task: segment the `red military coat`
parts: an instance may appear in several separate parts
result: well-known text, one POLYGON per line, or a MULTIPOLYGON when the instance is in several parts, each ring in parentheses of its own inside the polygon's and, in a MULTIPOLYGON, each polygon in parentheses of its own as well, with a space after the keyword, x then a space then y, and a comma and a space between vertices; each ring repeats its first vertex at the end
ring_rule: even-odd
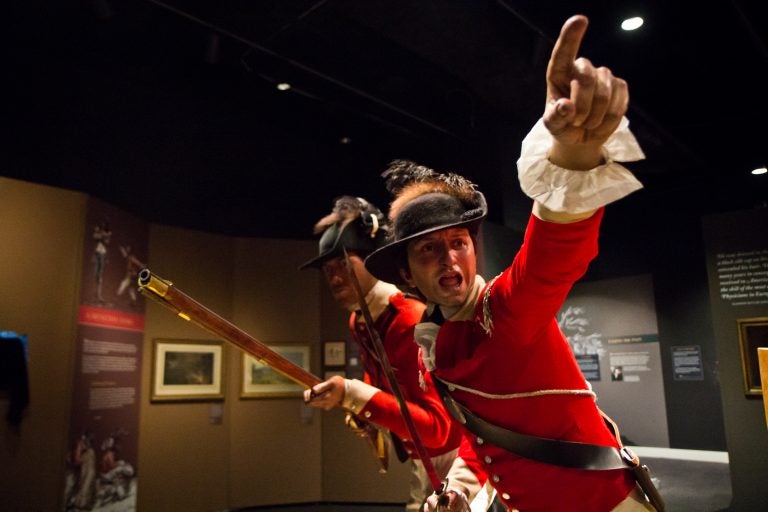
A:
MULTIPOLYGON (((446 412, 429 376, 424 379, 420 378, 418 346, 414 341, 413 333, 414 327, 421 319, 425 306, 421 301, 397 293, 389 297, 389 305, 374 322, 381 339, 400 388, 421 439, 430 456, 436 456, 458 448, 462 432, 446 412)), ((370 345, 368 332, 358 312, 350 316, 350 329, 360 345, 365 371, 365 381, 382 390, 374 395, 358 413, 362 417, 387 429, 401 440, 412 458, 418 458, 401 414, 399 406, 384 373, 373 357, 363 348, 370 345)))
MULTIPOLYGON (((510 267, 489 283, 478 297, 473 319, 468 321, 445 321, 435 341, 435 375, 448 383, 453 397, 485 420, 514 431, 542 437, 612 446, 618 445, 601 418, 593 397, 588 394, 538 394, 522 397, 508 395, 550 390, 588 390, 587 384, 557 323, 555 316, 574 282, 584 274, 590 261, 596 256, 602 208, 592 218, 571 224, 555 224, 531 217, 522 247, 510 267), (491 334, 482 325, 492 320, 491 334)), ((602 512, 612 510, 636 486, 628 470, 594 471, 565 468, 522 459, 465 431, 467 438, 458 453, 478 475, 486 473, 506 504, 523 512, 536 511, 602 512)))

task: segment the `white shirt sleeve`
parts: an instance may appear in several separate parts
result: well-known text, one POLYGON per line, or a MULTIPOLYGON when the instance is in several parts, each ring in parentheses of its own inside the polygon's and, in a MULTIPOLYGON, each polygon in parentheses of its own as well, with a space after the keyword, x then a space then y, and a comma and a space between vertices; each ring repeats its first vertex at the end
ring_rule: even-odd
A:
MULTIPOLYGON (((355 414, 359 413, 376 393, 380 392, 380 390, 364 382, 357 379, 345 379, 345 391, 341 406, 355 414)), ((370 414, 366 414, 366 418, 370 418, 370 414)))
POLYGON ((642 160, 645 156, 636 139, 629 129, 629 120, 624 116, 619 126, 603 146, 603 153, 606 163, 590 170, 584 171, 569 170, 555 165, 548 160, 547 155, 552 145, 552 137, 540 118, 523 141, 521 155, 517 163, 519 182, 524 193, 544 206, 551 211, 575 214, 591 211, 615 201, 641 188, 641 184, 628 169, 618 163, 642 160))

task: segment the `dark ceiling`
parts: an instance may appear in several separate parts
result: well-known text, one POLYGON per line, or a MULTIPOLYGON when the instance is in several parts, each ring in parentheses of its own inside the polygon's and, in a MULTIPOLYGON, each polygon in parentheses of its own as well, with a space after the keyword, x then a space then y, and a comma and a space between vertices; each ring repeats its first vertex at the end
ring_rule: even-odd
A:
POLYGON ((461 172, 480 184, 488 196, 493 220, 504 220, 504 174, 514 174, 520 139, 540 114, 544 103, 544 72, 553 41, 567 16, 579 12, 591 18, 582 54, 628 80, 632 97, 629 119, 649 159, 632 167, 647 187, 630 203, 636 214, 652 208, 700 214, 766 206, 768 176, 751 176, 748 170, 768 164, 768 2, 761 0, 566 2, 542 0, 72 0, 13 2, 4 78, 10 89, 7 160, 1 175, 87 192, 150 221, 232 235, 295 238, 311 237, 311 225, 330 208, 333 198, 341 194, 364 195, 384 208, 388 199, 379 175, 390 159, 411 158, 440 169, 461 172), (618 21, 629 15, 643 15, 647 23, 635 33, 621 32, 618 21), (291 90, 277 91, 278 82, 290 82, 291 90))

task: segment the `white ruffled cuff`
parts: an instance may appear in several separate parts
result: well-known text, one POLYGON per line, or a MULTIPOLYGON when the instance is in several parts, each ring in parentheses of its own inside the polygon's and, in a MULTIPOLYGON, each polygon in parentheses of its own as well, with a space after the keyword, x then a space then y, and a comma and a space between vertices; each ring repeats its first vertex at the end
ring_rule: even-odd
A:
POLYGON ((591 211, 615 201, 641 188, 641 184, 628 169, 617 163, 642 160, 645 156, 636 139, 629 129, 629 120, 624 116, 619 126, 603 146, 603 153, 606 163, 588 171, 578 171, 562 168, 550 162, 547 157, 548 152, 552 145, 552 137, 540 118, 523 141, 521 156, 517 162, 520 185, 524 193, 551 211, 575 214, 591 211))
POLYGON ((346 408, 354 413, 358 413, 368 402, 380 390, 366 383, 356 379, 345 379, 345 393, 342 402, 342 407, 346 408))

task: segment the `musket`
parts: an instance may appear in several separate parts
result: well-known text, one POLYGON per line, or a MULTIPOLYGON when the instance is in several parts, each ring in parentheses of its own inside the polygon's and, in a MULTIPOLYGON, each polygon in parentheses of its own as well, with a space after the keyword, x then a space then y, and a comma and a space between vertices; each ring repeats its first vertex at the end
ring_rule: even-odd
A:
MULTIPOLYGON (((169 281, 162 279, 146 268, 140 271, 138 278, 138 288, 143 295, 171 309, 181 318, 194 323, 220 338, 236 346, 262 363, 302 386, 310 389, 317 384, 321 383, 322 379, 280 355, 241 329, 182 292, 169 281)), ((389 442, 383 432, 370 423, 353 416, 352 428, 361 433, 357 434, 366 439, 373 452, 381 474, 388 470, 389 442)))
POLYGON ((436 471, 410 413, 380 336, 374 325, 374 321, 358 279, 352 267, 346 247, 343 248, 347 272, 358 297, 358 303, 364 318, 367 331, 371 339, 375 354, 384 372, 393 394, 397 400, 401 414, 415 449, 424 467, 433 489, 439 500, 438 504, 443 505, 447 504, 444 492, 447 486, 447 481, 442 481, 436 471))

